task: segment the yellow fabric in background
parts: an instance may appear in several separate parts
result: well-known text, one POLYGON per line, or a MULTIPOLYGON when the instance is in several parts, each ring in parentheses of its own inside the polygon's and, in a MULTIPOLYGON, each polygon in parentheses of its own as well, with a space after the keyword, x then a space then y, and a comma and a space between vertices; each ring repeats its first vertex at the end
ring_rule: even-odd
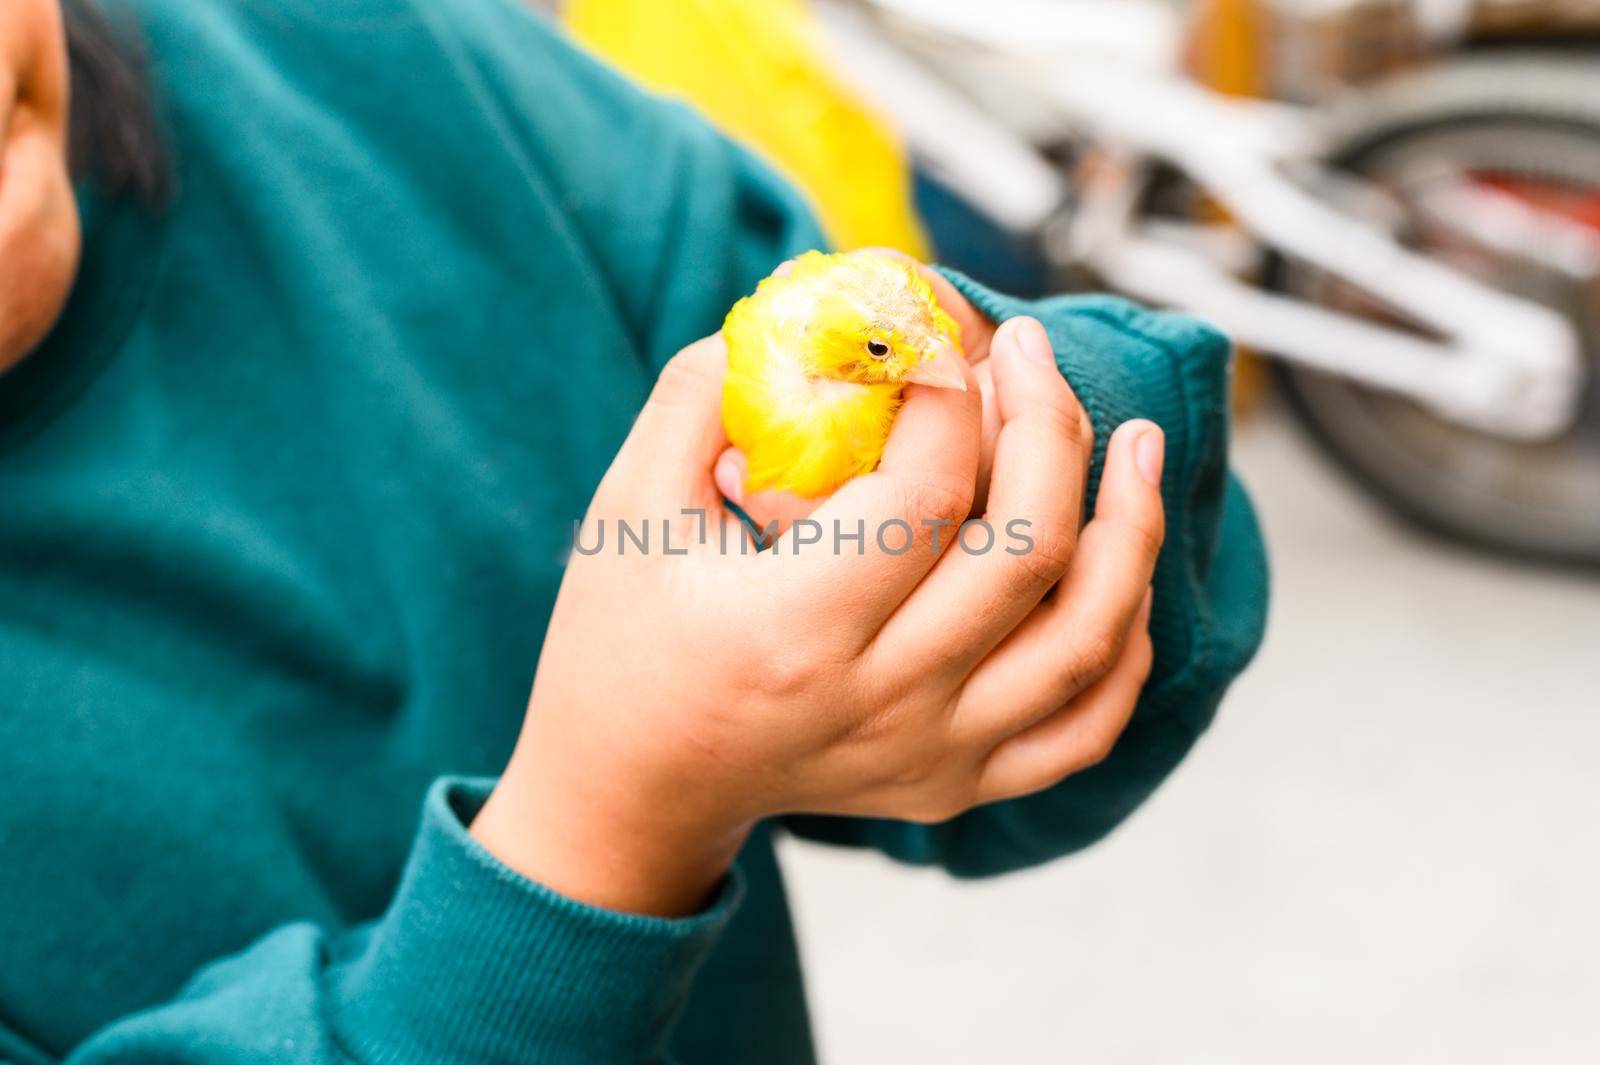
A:
POLYGON ((563 13, 574 38, 651 90, 690 102, 721 130, 761 155, 806 193, 828 237, 841 249, 870 245, 890 246, 926 259, 928 244, 914 213, 910 169, 897 138, 833 74, 822 48, 820 26, 801 0, 568 0, 563 13))

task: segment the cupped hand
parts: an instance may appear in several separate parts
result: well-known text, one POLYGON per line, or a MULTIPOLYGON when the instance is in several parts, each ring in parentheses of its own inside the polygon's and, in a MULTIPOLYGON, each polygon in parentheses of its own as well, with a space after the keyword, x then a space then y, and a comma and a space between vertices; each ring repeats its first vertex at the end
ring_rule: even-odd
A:
POLYGON ((794 811, 940 822, 974 806, 1043 789, 1105 757, 1131 715, 1151 661, 1148 588, 1162 536, 1160 429, 1148 422, 1127 423, 1111 439, 1093 521, 1079 521, 1089 458, 1085 419, 1037 322, 1018 318, 971 345, 990 366, 995 429, 990 486, 981 512, 995 539, 986 550, 978 534, 955 546, 953 529, 973 512, 982 460, 983 412, 978 392, 910 387, 878 469, 843 486, 810 515, 826 534, 815 544, 789 538, 758 554, 722 507, 712 468, 728 446, 719 415, 725 350, 717 336, 695 344, 671 361, 595 496, 555 605, 517 750, 471 831, 511 867, 571 897, 619 910, 674 915, 700 907, 757 819, 794 811))

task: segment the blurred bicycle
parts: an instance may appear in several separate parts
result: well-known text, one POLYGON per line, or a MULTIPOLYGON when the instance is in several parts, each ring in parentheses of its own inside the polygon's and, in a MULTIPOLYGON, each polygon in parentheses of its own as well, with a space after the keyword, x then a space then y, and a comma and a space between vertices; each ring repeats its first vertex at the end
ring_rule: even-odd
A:
POLYGON ((1534 558, 1600 564, 1600 154, 1600 67, 1592 48, 1458 54, 1316 108, 1223 97, 1182 76, 1177 61, 1184 26, 1170 6, 1140 0, 817 0, 843 73, 900 126, 919 169, 985 225, 1036 256, 1047 288, 1098 286, 1208 317, 1242 343, 1275 356, 1288 395, 1313 436, 1374 494, 1402 514, 1456 538, 1534 558))

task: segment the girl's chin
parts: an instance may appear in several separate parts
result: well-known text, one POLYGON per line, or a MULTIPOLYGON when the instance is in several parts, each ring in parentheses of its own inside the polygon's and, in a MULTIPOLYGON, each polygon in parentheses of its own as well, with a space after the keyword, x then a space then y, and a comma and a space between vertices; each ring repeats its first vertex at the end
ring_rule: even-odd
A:
POLYGON ((18 363, 44 339, 56 321, 71 290, 80 252, 79 220, 61 145, 41 128, 31 127, 25 110, 12 116, 12 126, 0 160, 0 373, 18 363))

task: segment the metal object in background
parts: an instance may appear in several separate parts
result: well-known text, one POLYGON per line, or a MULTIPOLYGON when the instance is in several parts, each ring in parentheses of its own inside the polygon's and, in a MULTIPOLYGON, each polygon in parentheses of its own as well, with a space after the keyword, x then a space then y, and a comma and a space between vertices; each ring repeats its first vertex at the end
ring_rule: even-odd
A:
MULTIPOLYGON (((1380 188, 1394 209, 1393 230, 1407 243, 1466 274, 1563 314, 1576 329, 1589 359, 1575 419, 1565 431, 1542 441, 1518 441, 1470 431, 1391 395, 1285 362, 1278 367, 1287 394, 1314 437, 1372 492, 1415 521, 1475 542, 1528 556, 1593 563, 1600 559, 1600 66, 1594 56, 1552 53, 1490 52, 1456 59, 1361 94, 1335 123, 1329 161, 1380 188)), ((1266 276, 1285 293, 1380 318, 1389 310, 1301 262, 1280 258, 1266 276)))
MULTIPOLYGON (((1355 456, 1332 407, 1301 404, 1318 435, 1382 495, 1416 518, 1480 542, 1542 556, 1600 561, 1600 495, 1585 476, 1546 466, 1554 453, 1586 456, 1597 418, 1584 344, 1596 342, 1581 303, 1519 281, 1554 273, 1582 292, 1599 222, 1564 206, 1600 188, 1600 169, 1580 150, 1559 166, 1539 162, 1549 142, 1519 142, 1522 159, 1461 157, 1434 139, 1408 157, 1412 173, 1425 164, 1429 180, 1396 182, 1351 157, 1348 130, 1367 123, 1392 141, 1408 128, 1386 123, 1382 94, 1346 96, 1334 110, 1222 97, 1182 77, 1175 60, 1183 34, 1171 7, 1132 0, 994 0, 981 6, 929 0, 826 0, 844 71, 898 121, 918 158, 1001 227, 1026 226, 1062 279, 1084 274, 1129 295, 1207 316, 1245 344, 1280 357, 1294 384, 1331 379, 1355 395, 1383 397, 1360 425, 1364 440, 1388 430, 1389 452, 1355 456), (1438 426, 1455 447, 1429 462, 1407 451, 1422 442, 1397 430, 1402 410, 1411 421, 1438 426), (1516 453, 1517 486, 1465 475, 1457 467, 1491 453, 1516 453), (1556 182, 1566 199, 1530 194, 1514 163, 1556 182), (1025 175, 1029 193, 1019 201, 998 190, 998 169, 1025 175), (1442 228, 1475 251, 1471 262, 1423 237, 1442 228), (973 156, 971 143, 991 145, 997 157, 973 156), (1493 505, 1474 507, 1473 493, 1494 495, 1493 505), (1214 225, 1220 206, 1234 227, 1214 225), (1261 268, 1284 263, 1263 284, 1261 268), (1059 191, 1046 193, 1047 170, 1059 191)), ((1600 148, 1600 126, 1560 101, 1600 99, 1600 68, 1578 59, 1564 68, 1557 93, 1534 93, 1508 112, 1484 95, 1512 97, 1526 66, 1472 67, 1476 96, 1449 95, 1432 67, 1418 68, 1412 94, 1430 102, 1432 121, 1475 127, 1495 116, 1500 145, 1508 128, 1566 121, 1570 140, 1600 148)), ((1465 22, 1434 2, 1429 31, 1465 22)))

